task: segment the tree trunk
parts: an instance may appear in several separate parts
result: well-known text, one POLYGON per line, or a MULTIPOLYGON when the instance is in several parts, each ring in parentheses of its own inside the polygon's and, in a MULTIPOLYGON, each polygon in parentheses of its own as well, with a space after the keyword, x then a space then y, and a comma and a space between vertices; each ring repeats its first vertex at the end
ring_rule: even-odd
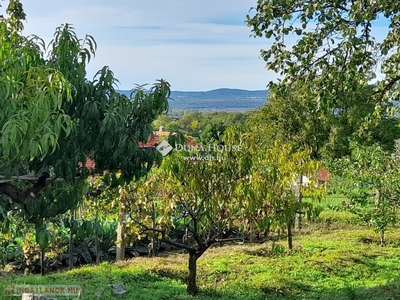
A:
POLYGON ((71 211, 70 224, 71 224, 70 227, 69 245, 69 247, 68 270, 72 270, 73 268, 74 263, 73 256, 73 236, 72 225, 74 218, 74 212, 71 211))
POLYGON ((45 261, 44 263, 45 255, 45 249, 43 248, 41 248, 40 253, 40 258, 41 274, 42 276, 45 275, 46 271, 45 273, 45 261))
POLYGON ((125 260, 125 223, 126 219, 125 208, 123 204, 120 204, 118 218, 117 236, 116 253, 116 261, 121 261, 125 260))
POLYGON ((96 264, 99 264, 100 262, 100 255, 99 238, 99 234, 97 230, 98 228, 97 224, 98 220, 98 209, 96 208, 95 220, 94 225, 95 223, 95 246, 96 260, 96 264))
POLYGON ((287 223, 287 236, 288 248, 290 252, 293 248, 292 227, 292 221, 290 218, 287 223))
POLYGON ((384 235, 384 231, 382 229, 379 234, 380 234, 380 243, 381 247, 384 247, 385 239, 384 235))
POLYGON ((96 233, 95 240, 95 244, 96 260, 96 264, 99 264, 100 262, 100 254, 99 239, 98 235, 96 233))
MULTIPOLYGON (((297 193, 297 202, 300 203, 302 202, 302 191, 303 177, 301 173, 298 180, 296 195, 297 193)), ((295 230, 301 230, 302 228, 302 215, 299 211, 297 214, 296 212, 295 225, 295 230)))
POLYGON ((252 222, 251 221, 248 227, 249 238, 249 242, 252 243, 253 241, 253 232, 252 228, 253 228, 252 222))
POLYGON ((189 252, 189 256, 188 273, 187 289, 187 293, 191 295, 195 295, 198 293, 197 282, 197 262, 198 256, 197 258, 196 252, 189 252))
MULTIPOLYGON (((375 204, 376 208, 379 208, 380 202, 380 193, 379 189, 376 188, 375 191, 375 204)), ((383 228, 379 233, 380 239, 380 243, 381 247, 383 247, 385 242, 384 232, 383 228)))

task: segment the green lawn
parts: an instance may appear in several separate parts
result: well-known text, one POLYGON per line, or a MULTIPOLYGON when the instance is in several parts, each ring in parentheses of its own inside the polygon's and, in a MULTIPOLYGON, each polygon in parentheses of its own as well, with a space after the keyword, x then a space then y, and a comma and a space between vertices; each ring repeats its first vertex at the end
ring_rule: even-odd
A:
MULTIPOLYGON (((285 239, 259 244, 250 244, 240 245, 234 244, 211 248, 198 261, 198 284, 201 292, 195 298, 186 294, 185 279, 186 273, 187 255, 180 252, 164 254, 157 258, 140 257, 119 264, 103 263, 99 266, 85 266, 71 271, 48 275, 43 277, 33 275, 25 276, 0 273, 0 280, 3 284, 0 288, 0 297, 6 284, 58 285, 80 285, 85 289, 78 299, 112 299, 163 300, 194 299, 271 300, 302 299, 307 300, 320 299, 329 300, 346 299, 379 300, 400 299, 400 230, 394 228, 386 233, 387 245, 383 247, 378 246, 378 237, 373 231, 358 224, 356 216, 348 212, 329 210, 330 205, 339 205, 346 199, 339 197, 329 197, 321 203, 323 210, 318 221, 310 223, 305 222, 301 232, 295 232, 294 243, 294 251, 289 255, 281 249, 286 246, 285 239), (127 287, 127 296, 112 295, 109 284, 114 284, 124 282, 127 287), (103 287, 104 291, 99 298, 95 294, 103 287)), ((6 299, 20 299, 20 297, 2 297, 6 299)))
MULTIPOLYGON (((272 251, 272 242, 262 244, 230 245, 212 248, 199 260, 198 273, 199 295, 195 297, 186 295, 184 281, 186 273, 186 253, 174 253, 151 259, 142 257, 133 259, 121 264, 104 263, 99 266, 87 266, 67 272, 63 272, 42 277, 33 275, 12 277, 2 275, 0 279, 4 284, 33 284, 37 285, 56 284, 81 285, 85 289, 79 299, 169 299, 272 299, 322 299, 326 300, 349 299, 378 300, 400 299, 400 231, 396 230, 387 233, 388 244, 385 248, 378 245, 377 238, 370 230, 362 228, 340 229, 332 229, 329 225, 314 227, 313 232, 305 231, 294 238, 295 250, 290 256, 272 251), (112 296, 108 284, 113 284, 123 282, 127 285, 128 296, 112 296), (104 286, 105 290, 100 298, 94 295, 104 286)), ((276 242, 285 247, 285 240, 276 242)), ((17 299, 6 296, 5 299, 17 299)))
MULTIPOLYGON (((324 223, 328 225, 334 224, 341 227, 359 223, 357 216, 348 211, 335 209, 333 208, 341 208, 343 202, 349 201, 345 197, 338 195, 331 195, 333 196, 328 196, 323 199, 320 203, 313 203, 320 206, 322 210, 316 222, 319 223, 324 223)), ((305 198, 304 201, 308 201, 305 198)))

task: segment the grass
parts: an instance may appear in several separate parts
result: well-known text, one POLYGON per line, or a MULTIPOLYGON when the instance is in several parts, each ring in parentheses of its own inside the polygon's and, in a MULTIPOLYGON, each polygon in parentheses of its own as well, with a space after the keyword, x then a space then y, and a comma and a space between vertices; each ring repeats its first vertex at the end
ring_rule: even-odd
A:
MULTIPOLYGON (((136 258, 121 264, 104 263, 99 266, 86 266, 71 271, 54 274, 43 277, 33 275, 3 278, 3 283, 44 285, 57 284, 82 285, 85 291, 79 299, 99 299, 94 294, 104 286, 105 290, 100 299, 122 299, 121 295, 112 297, 108 284, 126 283, 129 299, 271 299, 324 299, 328 300, 339 299, 387 300, 400 298, 400 250, 395 244, 384 247, 380 247, 376 238, 368 229, 353 229, 351 230, 323 230, 295 237, 296 250, 290 255, 283 255, 272 251, 272 243, 253 245, 229 245, 209 249, 199 261, 198 268, 198 282, 201 292, 196 298, 185 294, 186 261, 188 256, 183 253, 173 253, 157 258, 136 258)), ((399 241, 400 234, 394 231, 387 234, 388 241, 399 241)), ((285 245, 283 241, 278 243, 285 245)))
MULTIPOLYGON (((319 223, 324 223, 327 225, 335 225, 341 227, 357 224, 359 222, 357 216, 350 212, 345 210, 341 211, 336 210, 332 209, 336 207, 341 207, 347 200, 346 198, 341 196, 334 195, 332 196, 328 196, 324 198, 321 202, 317 204, 321 207, 322 210, 317 221, 319 223)), ((304 200, 307 201, 307 199, 304 200)))
MULTIPOLYGON (((149 258, 141 257, 117 264, 104 263, 98 266, 85 266, 71 271, 54 274, 43 277, 30 275, 13 277, 0 275, 0 281, 4 283, 45 285, 56 284, 81 285, 85 289, 79 299, 129 299, 147 300, 160 299, 177 300, 181 299, 266 300, 284 300, 288 299, 301 300, 335 300, 339 299, 386 300, 400 299, 400 232, 396 229, 387 232, 386 237, 388 242, 386 247, 380 247, 377 235, 370 230, 348 221, 348 216, 338 215, 339 212, 325 210, 324 212, 331 215, 330 221, 323 219, 316 223, 306 224, 301 234, 295 233, 294 242, 295 248, 290 255, 274 250, 273 243, 238 245, 234 244, 210 248, 198 261, 198 284, 201 292, 195 297, 187 295, 185 283, 187 259, 187 255, 179 252, 166 254, 157 258, 149 258), (108 284, 125 283, 128 291, 126 297, 112 295, 108 284), (94 294, 102 288, 106 288, 100 298, 94 294)), ((274 241, 275 245, 286 246, 285 239, 274 241)), ((0 295, 4 294, 1 286, 0 295)))

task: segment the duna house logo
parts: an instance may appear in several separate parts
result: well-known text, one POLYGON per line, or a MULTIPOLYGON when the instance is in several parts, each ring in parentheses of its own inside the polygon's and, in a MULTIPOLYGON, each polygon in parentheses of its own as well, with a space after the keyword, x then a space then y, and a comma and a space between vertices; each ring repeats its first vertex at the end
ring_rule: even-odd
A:
POLYGON ((200 154, 211 153, 234 152, 241 151, 241 145, 209 145, 206 147, 202 145, 186 145, 176 144, 174 149, 167 141, 163 141, 155 148, 164 156, 168 155, 172 150, 178 151, 199 152, 200 154))
POLYGON ((173 148, 168 142, 164 140, 159 144, 157 145, 156 150, 160 152, 162 156, 165 156, 173 150, 173 148))

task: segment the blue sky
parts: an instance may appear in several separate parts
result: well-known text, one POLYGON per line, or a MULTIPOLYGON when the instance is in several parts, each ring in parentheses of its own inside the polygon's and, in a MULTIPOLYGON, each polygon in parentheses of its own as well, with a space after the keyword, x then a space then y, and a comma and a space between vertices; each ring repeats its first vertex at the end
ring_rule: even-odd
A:
POLYGON ((96 57, 88 65, 88 77, 92 77, 96 71, 106 65, 110 67, 120 82, 120 89, 131 89, 136 84, 153 83, 157 79, 163 78, 170 82, 172 90, 189 91, 201 91, 219 88, 239 88, 253 90, 264 89, 269 81, 277 77, 266 70, 263 60, 259 57, 260 49, 269 47, 270 43, 267 39, 249 37, 251 32, 244 22, 249 9, 257 4, 256 0, 140 0, 133 1, 127 0, 106 1, 102 0, 72 0, 66 1, 44 0, 22 1, 27 17, 24 34, 35 34, 49 42, 52 38, 55 28, 65 23, 72 23, 81 39, 88 33, 94 37, 98 45, 96 57))

